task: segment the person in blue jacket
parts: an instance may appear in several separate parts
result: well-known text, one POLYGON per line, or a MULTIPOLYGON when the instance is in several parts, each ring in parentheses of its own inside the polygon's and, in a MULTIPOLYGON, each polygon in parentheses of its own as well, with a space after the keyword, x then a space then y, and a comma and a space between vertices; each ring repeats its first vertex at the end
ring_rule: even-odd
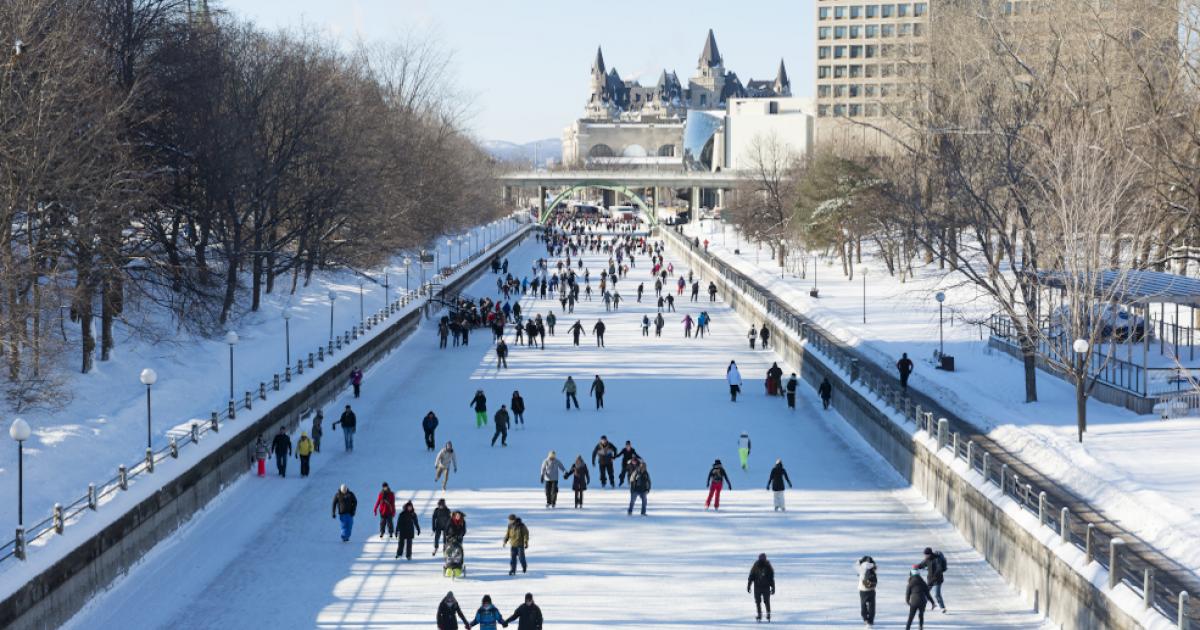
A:
POLYGON ((468 627, 478 627, 482 630, 496 630, 497 624, 507 627, 508 623, 500 612, 492 603, 490 595, 484 595, 482 599, 482 603, 474 618, 468 625, 468 627))

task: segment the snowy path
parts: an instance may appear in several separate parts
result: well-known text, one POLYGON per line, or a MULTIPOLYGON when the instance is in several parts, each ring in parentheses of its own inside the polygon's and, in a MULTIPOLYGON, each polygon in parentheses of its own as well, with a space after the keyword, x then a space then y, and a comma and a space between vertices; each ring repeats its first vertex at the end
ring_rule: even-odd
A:
MULTIPOLYGON (((762 394, 761 379, 774 354, 745 348, 744 323, 722 304, 701 304, 714 318, 712 337, 683 340, 679 318, 701 309, 683 302, 660 339, 640 337, 639 320, 654 308, 628 300, 617 314, 605 314, 602 301, 582 302, 575 312, 589 329, 599 315, 609 324, 606 349, 597 349, 591 336, 575 349, 564 331, 573 320, 563 316, 544 350, 512 346, 510 369, 497 375, 488 333, 475 334, 470 347, 438 351, 431 322, 403 349, 367 374, 362 399, 353 404, 360 419, 354 454, 342 453, 339 436, 329 434, 309 480, 245 477, 68 625, 75 628, 429 627, 439 598, 451 587, 469 611, 489 592, 506 615, 532 590, 550 626, 702 626, 753 623, 753 603, 743 590, 754 556, 765 551, 775 564, 778 586, 775 621, 790 627, 860 626, 853 561, 866 552, 881 562, 878 628, 903 627, 903 589, 908 567, 926 544, 946 551, 950 566, 945 594, 952 614, 931 618, 933 627, 1039 628, 1040 619, 925 501, 901 482, 837 417, 815 409, 806 390, 795 413, 762 394), (419 420, 431 407, 441 418, 437 442, 455 441, 460 473, 451 479, 448 504, 467 513, 467 578, 454 583, 440 576, 441 560, 430 557, 431 532, 417 538, 413 562, 393 560, 394 542, 378 540, 370 509, 381 481, 390 481, 400 502, 411 497, 426 528, 436 497, 431 456, 423 447, 419 420), (569 486, 564 486, 557 511, 546 511, 538 477, 539 463, 552 448, 569 463, 578 452, 586 457, 602 432, 620 446, 627 438, 647 458, 654 485, 647 517, 626 517, 627 490, 600 490, 596 469, 583 511, 572 510, 569 486), (526 399, 527 429, 510 432, 508 448, 489 447, 492 430, 476 429, 468 401, 477 387, 486 390, 492 412, 518 388, 526 399), (530 574, 508 578, 507 550, 501 548, 506 514, 522 515, 531 530, 530 574), (351 544, 338 541, 335 521, 326 518, 335 487, 344 480, 358 496, 360 505, 351 544), (734 486, 717 513, 702 511, 704 477, 714 457, 727 463, 734 486), (765 486, 770 463, 782 457, 794 483, 787 514, 774 513, 765 486), (747 395, 733 405, 723 381, 725 364, 736 359, 747 382, 747 395), (579 380, 582 411, 563 411, 559 391, 567 373, 579 380), (588 381, 598 372, 607 382, 606 409, 596 412, 586 394, 588 381), (749 472, 737 470, 736 439, 743 429, 755 440, 749 472)), ((541 251, 532 242, 511 254, 512 269, 521 274, 541 251)), ((649 272, 643 258, 618 289, 629 299, 649 272)), ((485 296, 495 288, 490 275, 467 293, 485 296)), ((534 301, 525 308, 544 313, 558 302, 534 301)), ((596 273, 602 260, 595 255, 584 260, 596 273)))

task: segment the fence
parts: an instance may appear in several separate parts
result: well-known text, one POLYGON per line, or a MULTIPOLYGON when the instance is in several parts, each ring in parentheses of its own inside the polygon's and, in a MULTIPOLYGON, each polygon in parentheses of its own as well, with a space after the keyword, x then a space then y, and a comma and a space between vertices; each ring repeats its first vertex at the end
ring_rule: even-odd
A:
MULTIPOLYGON (((1024 480, 1013 469, 1019 461, 985 436, 977 433, 969 424, 933 403, 916 404, 913 391, 902 392, 897 379, 857 355, 836 338, 787 306, 773 294, 706 251, 699 248, 676 230, 664 229, 659 232, 704 260, 718 275, 775 319, 776 323, 805 344, 806 351, 816 351, 846 376, 849 383, 858 383, 884 405, 937 440, 937 450, 950 447, 955 458, 964 460, 990 484, 994 485, 1026 511, 1036 515, 1042 525, 1054 529, 1062 541, 1083 551, 1089 562, 1096 561, 1110 572, 1109 589, 1123 582, 1143 599, 1144 605, 1177 622, 1180 628, 1187 628, 1189 622, 1200 624, 1200 614, 1189 609, 1187 591, 1182 589, 1182 581, 1165 571, 1157 571, 1155 565, 1128 548, 1123 539, 1108 532, 1111 524, 1098 525, 1071 516, 1066 491, 1050 486, 1040 487, 1029 480, 1024 480)), ((1092 515, 1097 513, 1076 499, 1077 512, 1092 515)))
POLYGON ((514 231, 495 240, 429 279, 427 284, 415 290, 406 291, 375 313, 367 316, 364 321, 339 335, 296 361, 295 368, 287 365, 283 374, 274 373, 269 382, 260 382, 257 389, 246 391, 241 398, 227 401, 205 421, 193 421, 188 430, 168 437, 167 443, 156 450, 148 448, 141 459, 129 465, 119 465, 115 475, 99 484, 89 483, 86 493, 66 505, 56 504, 48 517, 26 528, 17 527, 15 536, 0 546, 0 565, 14 559, 25 560, 29 545, 51 534, 63 534, 65 529, 90 511, 96 511, 107 498, 129 488, 130 483, 142 475, 151 474, 162 461, 179 457, 180 450, 199 442, 206 434, 219 432, 224 422, 236 420, 239 410, 252 410, 257 401, 267 401, 270 392, 277 392, 295 377, 304 374, 305 370, 319 369, 319 364, 348 348, 361 337, 414 303, 422 305, 430 300, 433 285, 467 267, 525 230, 527 226, 515 225, 514 231))

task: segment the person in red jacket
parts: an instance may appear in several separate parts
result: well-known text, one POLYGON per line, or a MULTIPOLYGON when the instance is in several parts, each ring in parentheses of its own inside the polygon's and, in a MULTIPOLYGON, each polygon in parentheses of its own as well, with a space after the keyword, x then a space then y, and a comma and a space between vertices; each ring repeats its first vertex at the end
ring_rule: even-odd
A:
POLYGON ((373 512, 380 517, 380 538, 384 537, 385 530, 389 538, 393 537, 394 533, 394 524, 393 520, 396 512, 395 495, 385 481, 375 503, 373 512))

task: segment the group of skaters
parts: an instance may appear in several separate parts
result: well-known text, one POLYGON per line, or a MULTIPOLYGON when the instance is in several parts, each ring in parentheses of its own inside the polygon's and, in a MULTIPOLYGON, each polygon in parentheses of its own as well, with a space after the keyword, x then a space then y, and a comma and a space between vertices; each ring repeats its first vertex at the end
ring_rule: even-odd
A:
POLYGON ((436 622, 438 630, 457 630, 459 619, 467 629, 476 627, 482 630, 494 630, 498 626, 507 627, 516 620, 518 630, 540 630, 543 626, 543 617, 540 608, 534 601, 532 593, 525 594, 523 603, 518 606, 510 616, 504 617, 493 603, 491 595, 482 595, 481 603, 472 620, 467 619, 453 592, 449 591, 439 604, 436 615, 436 622))
MULTIPOLYGON (((266 462, 269 457, 274 456, 278 476, 282 478, 286 477, 289 458, 299 459, 299 473, 301 478, 309 477, 311 456, 315 453, 319 453, 324 432, 323 426, 324 418, 322 410, 316 410, 309 430, 301 432, 294 448, 286 426, 281 426, 269 444, 261 434, 256 439, 252 449, 258 477, 266 477, 266 462)), ((353 440, 357 425, 357 416, 348 403, 338 420, 334 422, 331 428, 336 431, 340 426, 343 433, 346 451, 353 451, 353 440)), ((364 377, 362 370, 356 366, 350 373, 349 380, 355 398, 359 398, 364 377)))
MULTIPOLYGON (((789 409, 796 410, 796 397, 799 383, 797 374, 793 372, 785 383, 783 379, 783 370, 779 367, 777 362, 773 362, 771 367, 767 370, 764 382, 764 387, 768 396, 776 396, 784 398, 789 409)), ((726 380, 729 387, 731 401, 736 403, 738 395, 742 393, 743 380, 740 371, 735 361, 731 360, 726 370, 726 380)), ((833 392, 833 386, 827 377, 823 377, 817 389, 823 408, 828 409, 831 403, 833 392)))
MULTIPOLYGON (((651 488, 651 480, 645 461, 628 440, 620 450, 603 434, 591 452, 591 465, 598 468, 601 487, 617 488, 629 481, 630 499, 627 514, 632 515, 636 502, 640 501, 640 514, 646 516, 647 498, 651 488), (621 469, 619 477, 614 472, 614 460, 621 459, 621 469)), ((539 480, 544 489, 547 509, 556 509, 560 477, 564 481, 571 479, 571 486, 574 497, 573 507, 581 510, 584 506, 584 495, 591 481, 591 473, 581 453, 577 456, 568 468, 552 449, 541 464, 539 480)))

